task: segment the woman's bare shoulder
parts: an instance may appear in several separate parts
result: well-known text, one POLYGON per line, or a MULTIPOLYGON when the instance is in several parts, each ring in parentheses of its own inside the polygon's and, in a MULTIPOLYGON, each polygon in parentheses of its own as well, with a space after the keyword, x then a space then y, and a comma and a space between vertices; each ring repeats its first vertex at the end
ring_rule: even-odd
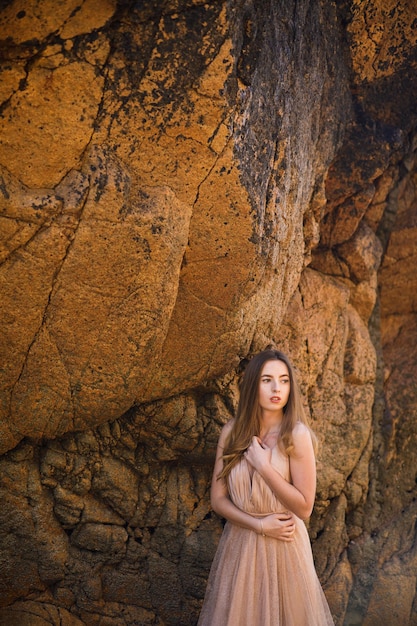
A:
POLYGON ((295 448, 301 447, 305 445, 311 445, 314 436, 309 426, 299 420, 294 427, 292 431, 292 435, 293 443, 295 448))
POLYGON ((235 422, 235 418, 231 418, 222 428, 219 439, 219 446, 224 447, 225 442, 227 438, 231 432, 234 424, 235 422))
POLYGON ((297 421, 292 431, 293 436, 302 436, 306 434, 311 432, 310 428, 304 423, 300 421, 297 421))
POLYGON ((226 432, 228 434, 232 429, 235 423, 235 418, 231 418, 228 422, 226 422, 222 428, 222 433, 223 431, 226 432))

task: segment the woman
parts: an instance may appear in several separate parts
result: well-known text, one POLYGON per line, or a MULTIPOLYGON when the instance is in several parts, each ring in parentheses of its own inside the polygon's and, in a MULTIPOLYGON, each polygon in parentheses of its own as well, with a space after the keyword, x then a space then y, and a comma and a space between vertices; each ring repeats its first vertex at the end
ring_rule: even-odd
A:
POLYGON ((287 357, 277 350, 267 350, 255 356, 249 363, 244 374, 236 417, 223 426, 218 445, 211 488, 211 503, 215 512, 227 520, 212 566, 198 626, 331 626, 333 621, 315 570, 309 538, 303 520, 309 517, 313 508, 316 485, 315 454, 315 437, 308 426, 293 368, 287 357))

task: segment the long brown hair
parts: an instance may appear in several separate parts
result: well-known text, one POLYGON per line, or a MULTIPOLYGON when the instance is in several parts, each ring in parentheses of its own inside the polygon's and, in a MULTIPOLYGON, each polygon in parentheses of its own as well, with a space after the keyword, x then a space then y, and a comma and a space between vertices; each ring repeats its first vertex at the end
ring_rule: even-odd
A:
MULTIPOLYGON (((284 408, 284 413, 281 427, 279 444, 287 454, 291 454, 293 446, 292 437, 292 432, 297 422, 302 422, 309 428, 308 419, 302 403, 301 394, 292 364, 286 354, 274 349, 268 349, 258 354, 250 360, 244 373, 240 388, 240 397, 233 426, 225 445, 223 455, 224 467, 217 478, 226 478, 232 469, 241 459, 245 450, 249 447, 253 436, 259 436, 261 427, 261 411, 258 400, 259 390, 259 384, 263 367, 267 361, 276 360, 282 361, 287 366, 290 380, 290 392, 287 404, 284 408)), ((316 438, 310 428, 314 446, 316 444, 316 438)))

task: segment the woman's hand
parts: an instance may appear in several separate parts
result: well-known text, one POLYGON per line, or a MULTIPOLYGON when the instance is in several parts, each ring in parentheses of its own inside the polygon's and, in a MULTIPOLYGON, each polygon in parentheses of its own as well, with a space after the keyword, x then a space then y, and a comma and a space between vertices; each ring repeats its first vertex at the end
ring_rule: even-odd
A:
POLYGON ((263 467, 270 464, 272 452, 272 450, 268 448, 264 448, 261 443, 261 441, 258 437, 254 436, 250 445, 244 454, 246 461, 252 465, 259 473, 263 467))
POLYGON ((287 511, 287 512, 272 514, 261 519, 262 524, 261 526, 264 535, 287 542, 292 542, 294 538, 294 534, 296 526, 293 514, 287 511))
POLYGON ((291 483, 270 463, 271 450, 263 448, 258 438, 254 437, 244 457, 258 472, 285 508, 291 511, 298 517, 304 520, 310 516, 313 509, 316 485, 316 469, 313 443, 310 430, 303 423, 297 423, 293 430, 293 448, 289 456, 291 483))

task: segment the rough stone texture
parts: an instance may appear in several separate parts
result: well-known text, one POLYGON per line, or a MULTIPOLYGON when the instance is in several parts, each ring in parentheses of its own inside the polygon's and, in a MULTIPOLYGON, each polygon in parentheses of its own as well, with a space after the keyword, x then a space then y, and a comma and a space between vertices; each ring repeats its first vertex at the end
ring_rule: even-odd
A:
POLYGON ((0 282, 1 286, 0 445, 0 624, 118 626, 195 624, 222 523, 210 510, 208 495, 214 451, 220 427, 234 413, 240 370, 249 355, 273 343, 290 353, 298 369, 306 404, 319 439, 317 501, 309 526, 317 569, 338 626, 416 625, 417 404, 416 371, 417 344, 415 256, 417 248, 416 11, 411 2, 360 0, 310 2, 169 0, 162 2, 11 0, 0 7, 0 282))
MULTIPOLYGON (((17 85, 13 73, 4 106, 0 149, 4 168, 2 221, 7 223, 2 267, 4 334, 2 349, 7 365, 2 371, 1 450, 8 450, 25 435, 50 437, 120 416, 133 404, 158 399, 194 386, 227 370, 244 356, 259 333, 270 332, 272 305, 276 311, 272 323, 279 324, 312 243, 304 243, 303 221, 315 189, 333 155, 345 100, 336 98, 336 84, 325 80, 329 73, 337 79, 343 70, 332 58, 338 44, 331 26, 335 21, 332 9, 299 7, 299 16, 270 6, 212 4, 199 2, 161 7, 151 2, 140 8, 126 4, 95 13, 70 5, 58 21, 47 22, 49 3, 34 3, 44 38, 33 40, 29 14, 14 2, 3 12, 3 36, 18 21, 16 40, 5 39, 8 68, 16 55, 24 58, 23 77, 17 85), (315 47, 317 54, 305 55, 306 45, 315 47), (328 114, 336 118, 331 126, 326 119, 328 114), (327 34, 320 22, 331 25, 327 34), (32 135, 21 132, 29 125, 32 135), (296 96, 302 86, 303 100, 296 96)), ((309 216, 310 231, 314 225, 314 215, 309 216)))

